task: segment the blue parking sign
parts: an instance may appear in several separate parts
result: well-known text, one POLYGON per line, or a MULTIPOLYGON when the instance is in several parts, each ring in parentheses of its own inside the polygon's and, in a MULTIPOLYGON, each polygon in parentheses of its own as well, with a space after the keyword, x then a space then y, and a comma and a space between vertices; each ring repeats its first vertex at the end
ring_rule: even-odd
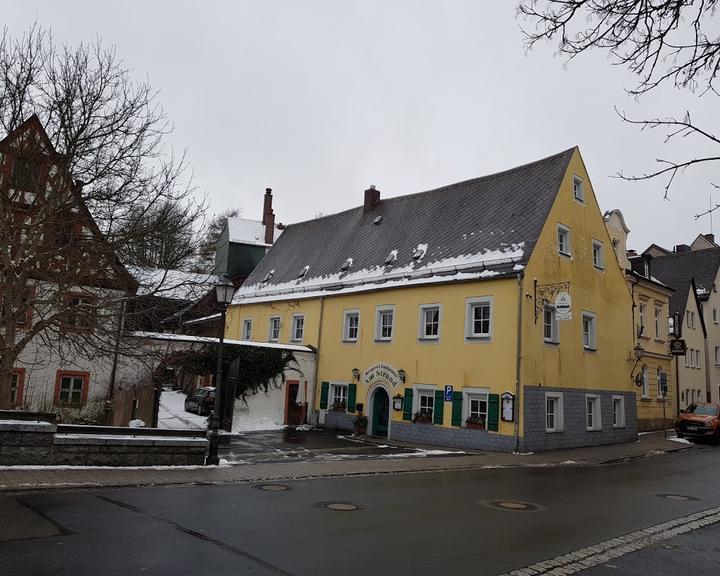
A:
POLYGON ((451 385, 446 385, 445 388, 445 392, 444 397, 445 401, 450 402, 452 401, 453 397, 453 386, 451 385))

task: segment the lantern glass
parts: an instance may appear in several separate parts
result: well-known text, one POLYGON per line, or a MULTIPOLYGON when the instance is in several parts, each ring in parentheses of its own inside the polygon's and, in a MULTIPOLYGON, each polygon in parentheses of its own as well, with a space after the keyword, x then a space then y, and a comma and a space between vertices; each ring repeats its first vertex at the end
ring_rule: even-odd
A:
POLYGON ((234 286, 228 277, 222 274, 216 286, 216 295, 218 303, 226 305, 230 304, 232 301, 235 289, 234 286))

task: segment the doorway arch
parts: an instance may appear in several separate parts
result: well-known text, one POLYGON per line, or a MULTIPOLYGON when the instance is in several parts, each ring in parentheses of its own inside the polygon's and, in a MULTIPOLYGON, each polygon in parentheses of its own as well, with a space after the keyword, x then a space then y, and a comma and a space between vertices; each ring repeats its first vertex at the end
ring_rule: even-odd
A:
POLYGON ((368 427, 370 435, 375 436, 388 437, 390 425, 390 412, 391 408, 390 403, 390 395, 386 387, 378 383, 370 392, 368 396, 368 427))

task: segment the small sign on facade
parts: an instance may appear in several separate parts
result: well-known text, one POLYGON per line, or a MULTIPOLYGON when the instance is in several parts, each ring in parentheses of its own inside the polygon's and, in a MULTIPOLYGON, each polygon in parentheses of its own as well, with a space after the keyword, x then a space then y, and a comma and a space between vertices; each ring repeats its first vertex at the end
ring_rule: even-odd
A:
POLYGON ((453 399, 453 386, 451 385, 445 385, 444 394, 444 400, 447 402, 451 402, 453 399))
POLYGON ((370 367, 364 372, 364 380, 367 385, 372 385, 377 380, 381 380, 387 383, 394 388, 397 387, 401 380, 398 371, 392 366, 386 363, 381 362, 370 367))
POLYGON ((501 418, 503 421, 510 422, 514 421, 515 397, 512 393, 506 392, 501 395, 501 418))
POLYGON ((670 341, 670 353, 675 356, 686 356, 686 343, 684 339, 674 339, 670 341))
POLYGON ((557 320, 572 320, 571 305, 571 298, 568 292, 562 291, 557 294, 554 304, 555 306, 555 315, 557 320))

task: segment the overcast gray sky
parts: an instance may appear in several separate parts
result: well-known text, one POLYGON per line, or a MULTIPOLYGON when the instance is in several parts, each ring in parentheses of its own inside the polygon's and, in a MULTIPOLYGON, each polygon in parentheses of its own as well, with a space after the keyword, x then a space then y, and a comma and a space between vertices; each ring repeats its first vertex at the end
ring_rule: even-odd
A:
MULTIPOLYGON (((701 167, 676 180, 669 202, 662 199, 664 182, 629 183, 613 177, 617 170, 635 174, 654 169, 656 157, 682 158, 707 152, 698 141, 663 145, 664 133, 643 132, 618 120, 614 105, 636 116, 680 115, 689 108, 697 119, 715 120, 713 101, 666 87, 637 103, 623 92, 634 79, 600 53, 584 55, 565 68, 550 44, 526 53, 515 12, 516 1, 421 0, 184 2, 32 2, 3 1, 2 22, 18 36, 36 20, 61 42, 74 43, 100 38, 112 45, 140 79, 146 76, 161 91, 160 100, 176 128, 171 141, 176 148, 188 150, 198 188, 209 196, 214 213, 231 206, 241 207, 244 217, 259 218, 264 188, 273 187, 277 220, 286 224, 360 205, 364 188, 374 183, 385 197, 416 192, 510 168, 579 144, 602 210, 621 208, 631 229, 630 246, 642 250, 652 241, 669 247, 711 230, 708 218, 696 222, 692 216, 708 208, 718 167, 701 167)), ((720 210, 714 227, 720 233, 720 210)))

